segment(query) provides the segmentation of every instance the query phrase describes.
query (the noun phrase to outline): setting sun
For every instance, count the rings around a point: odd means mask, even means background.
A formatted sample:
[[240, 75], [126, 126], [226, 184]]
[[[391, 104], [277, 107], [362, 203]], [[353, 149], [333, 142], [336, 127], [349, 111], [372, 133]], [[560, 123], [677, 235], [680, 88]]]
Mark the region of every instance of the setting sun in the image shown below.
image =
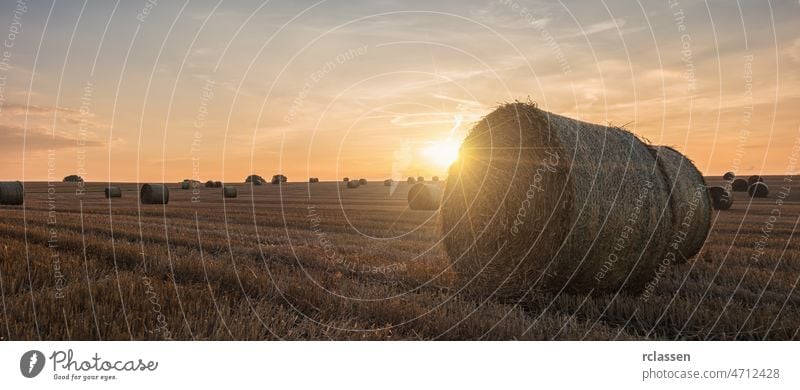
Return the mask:
[[458, 142], [449, 138], [444, 140], [429, 142], [422, 150], [422, 154], [432, 163], [440, 167], [447, 167], [457, 160], [459, 155], [459, 148], [460, 146]]

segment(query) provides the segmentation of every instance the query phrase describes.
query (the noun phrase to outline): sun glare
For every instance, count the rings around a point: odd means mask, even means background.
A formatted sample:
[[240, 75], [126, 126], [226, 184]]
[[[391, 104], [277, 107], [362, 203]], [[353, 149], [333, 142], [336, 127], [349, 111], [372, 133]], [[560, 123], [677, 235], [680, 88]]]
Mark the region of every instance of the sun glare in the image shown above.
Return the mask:
[[448, 167], [459, 158], [459, 143], [451, 139], [446, 140], [429, 142], [422, 150], [422, 154], [432, 163], [440, 167]]

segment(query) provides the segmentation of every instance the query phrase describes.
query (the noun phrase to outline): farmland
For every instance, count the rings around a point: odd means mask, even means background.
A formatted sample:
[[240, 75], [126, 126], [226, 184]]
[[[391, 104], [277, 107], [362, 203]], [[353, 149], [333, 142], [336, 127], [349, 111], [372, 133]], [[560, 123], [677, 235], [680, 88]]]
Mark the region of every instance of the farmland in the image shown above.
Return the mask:
[[[441, 245], [437, 211], [409, 211], [405, 197], [410, 185], [401, 182], [393, 192], [378, 182], [350, 190], [342, 183], [291, 183], [257, 186], [237, 184], [238, 198], [223, 199], [221, 188], [180, 189], [180, 183], [171, 184], [169, 205], [139, 205], [137, 184], [120, 182], [124, 197], [110, 200], [103, 198], [104, 183], [87, 183], [85, 194], [77, 196], [75, 184], [26, 183], [25, 207], [0, 206], [0, 305], [0, 337], [4, 340], [277, 340], [507, 340], [524, 339], [611, 340], [648, 339], [729, 340], [798, 339], [800, 331], [800, 244], [793, 235], [800, 217], [800, 188], [793, 187], [780, 199], [783, 177], [765, 177], [772, 189], [769, 198], [751, 200], [745, 193], [737, 192], [732, 210], [712, 214], [713, 229], [701, 253], [690, 262], [673, 266], [648, 299], [622, 294], [542, 294], [511, 302], [474, 298], [462, 290]], [[709, 179], [709, 184], [721, 184], [720, 180]]]

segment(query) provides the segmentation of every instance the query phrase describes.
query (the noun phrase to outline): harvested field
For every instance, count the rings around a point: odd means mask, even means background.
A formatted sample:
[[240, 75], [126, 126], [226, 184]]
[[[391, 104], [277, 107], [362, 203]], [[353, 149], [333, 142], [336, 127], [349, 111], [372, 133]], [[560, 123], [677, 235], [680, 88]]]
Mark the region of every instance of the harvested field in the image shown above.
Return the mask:
[[[795, 186], [779, 206], [780, 185], [765, 198], [750, 198], [747, 193], [733, 192], [735, 203], [730, 210], [712, 213], [712, 233], [697, 257], [666, 272], [649, 296], [607, 293], [586, 295], [541, 293], [512, 302], [475, 299], [461, 293], [438, 236], [439, 217], [437, 211], [411, 211], [407, 205], [408, 183], [399, 183], [396, 188], [370, 186], [348, 191], [345, 183], [324, 182], [309, 187], [308, 183], [285, 183], [280, 186], [236, 185], [239, 197], [223, 200], [222, 190], [201, 188], [180, 192], [180, 183], [172, 184], [169, 205], [139, 205], [137, 184], [118, 182], [124, 196], [111, 202], [102, 193], [109, 183], [87, 183], [84, 197], [76, 197], [73, 183], [56, 183], [57, 197], [49, 201], [46, 183], [25, 183], [25, 206], [0, 206], [0, 295], [0, 337], [4, 340], [115, 340], [146, 339], [252, 340], [271, 339], [314, 340], [488, 339], [493, 340], [532, 339], [606, 340], [631, 339], [747, 340], [800, 338], [800, 243], [794, 235], [800, 215], [800, 188]], [[721, 177], [706, 179], [709, 185], [724, 185]], [[783, 178], [764, 176], [766, 183], [782, 183]]]

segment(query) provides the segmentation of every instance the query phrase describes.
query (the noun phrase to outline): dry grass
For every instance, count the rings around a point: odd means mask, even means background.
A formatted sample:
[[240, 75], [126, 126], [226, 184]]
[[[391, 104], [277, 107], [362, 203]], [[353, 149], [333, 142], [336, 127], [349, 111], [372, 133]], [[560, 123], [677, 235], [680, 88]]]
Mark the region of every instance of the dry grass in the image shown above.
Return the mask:
[[[516, 304], [474, 300], [461, 295], [437, 237], [438, 217], [434, 211], [408, 211], [406, 200], [409, 185], [401, 183], [393, 194], [384, 186], [367, 186], [356, 191], [345, 191], [345, 183], [293, 184], [254, 187], [238, 184], [239, 198], [224, 199], [220, 190], [200, 188], [201, 203], [191, 203], [192, 192], [173, 185], [169, 205], [139, 205], [136, 185], [122, 184], [123, 198], [107, 200], [102, 195], [107, 183], [87, 183], [88, 194], [76, 198], [73, 184], [57, 184], [55, 224], [49, 225], [46, 184], [27, 183], [26, 207], [0, 206], [0, 305], [0, 337], [5, 340], [184, 339], [309, 339], [313, 340], [484, 339], [798, 339], [800, 293], [795, 291], [800, 273], [800, 243], [792, 237], [800, 211], [800, 189], [794, 189], [780, 208], [780, 216], [770, 221], [778, 191], [765, 199], [750, 199], [746, 193], [736, 193], [733, 209], [713, 215], [712, 234], [697, 259], [673, 268], [660, 282], [648, 302], [626, 294], [561, 295], [545, 294], [525, 297]], [[56, 250], [47, 247], [54, 232]], [[767, 183], [779, 183], [781, 178], [764, 178]]]

